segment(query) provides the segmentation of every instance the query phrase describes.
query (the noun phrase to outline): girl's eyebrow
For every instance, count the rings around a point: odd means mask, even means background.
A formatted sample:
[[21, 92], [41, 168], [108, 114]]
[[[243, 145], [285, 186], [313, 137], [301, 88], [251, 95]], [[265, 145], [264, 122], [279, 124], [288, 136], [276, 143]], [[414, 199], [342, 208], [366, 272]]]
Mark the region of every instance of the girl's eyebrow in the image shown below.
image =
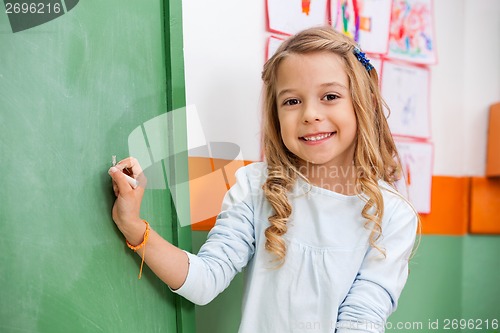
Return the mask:
[[[335, 82], [329, 82], [323, 83], [319, 85], [322, 88], [330, 88], [330, 87], [344, 90], [345, 91], [349, 91], [349, 89], [341, 83], [339, 82], [333, 81]], [[292, 93], [296, 90], [294, 89], [282, 89], [276, 96], [276, 98], [278, 98], [288, 93]]]
[[[344, 85], [338, 82], [334, 81], [335, 82], [327, 82], [319, 85], [323, 88], [328, 88], [330, 87], [343, 89], [344, 91], [348, 91], [349, 89]], [[296, 90], [292, 89], [283, 89], [277, 94], [277, 98], [278, 98], [287, 93], [292, 93]]]
[[287, 93], [295, 91], [292, 89], [285, 89], [281, 90], [277, 95], [277, 99], [278, 98], [283, 95]]
[[347, 91], [349, 90], [346, 86], [338, 82], [329, 82], [319, 85], [322, 87], [335, 87], [346, 90]]

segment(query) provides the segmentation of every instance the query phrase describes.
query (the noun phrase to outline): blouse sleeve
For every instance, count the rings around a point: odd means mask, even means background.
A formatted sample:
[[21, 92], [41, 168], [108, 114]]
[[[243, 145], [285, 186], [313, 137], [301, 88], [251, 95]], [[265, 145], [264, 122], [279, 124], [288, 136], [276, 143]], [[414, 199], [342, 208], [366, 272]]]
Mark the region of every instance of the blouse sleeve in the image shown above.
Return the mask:
[[227, 287], [236, 274], [242, 271], [254, 253], [255, 246], [254, 223], [253, 217], [254, 213], [253, 208], [252, 188], [248, 174], [248, 169], [244, 167], [236, 171], [236, 182], [226, 194], [223, 201], [221, 213], [218, 215], [216, 223], [209, 233], [207, 240], [196, 255], [186, 252], [189, 259], [189, 270], [185, 283], [178, 289], [172, 291], [199, 305], [206, 305]]
[[387, 222], [383, 224], [382, 237], [377, 243], [380, 248], [385, 251], [385, 258], [378, 249], [371, 247], [367, 252], [357, 275], [345, 299], [339, 308], [336, 333], [359, 332], [384, 332], [387, 318], [397, 308], [397, 302], [408, 277], [408, 263], [415, 241], [418, 219], [414, 211], [409, 204], [401, 200]]

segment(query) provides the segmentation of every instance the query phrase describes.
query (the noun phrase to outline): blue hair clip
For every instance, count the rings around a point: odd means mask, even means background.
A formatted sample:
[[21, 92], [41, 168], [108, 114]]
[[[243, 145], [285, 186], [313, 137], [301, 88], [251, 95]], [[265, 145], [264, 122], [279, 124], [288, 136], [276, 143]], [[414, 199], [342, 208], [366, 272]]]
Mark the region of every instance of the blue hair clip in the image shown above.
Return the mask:
[[370, 71], [370, 70], [374, 68], [369, 62], [369, 60], [370, 59], [366, 58], [365, 53], [362, 52], [359, 48], [355, 47], [353, 51], [353, 52], [356, 57], [366, 69], [369, 73]]

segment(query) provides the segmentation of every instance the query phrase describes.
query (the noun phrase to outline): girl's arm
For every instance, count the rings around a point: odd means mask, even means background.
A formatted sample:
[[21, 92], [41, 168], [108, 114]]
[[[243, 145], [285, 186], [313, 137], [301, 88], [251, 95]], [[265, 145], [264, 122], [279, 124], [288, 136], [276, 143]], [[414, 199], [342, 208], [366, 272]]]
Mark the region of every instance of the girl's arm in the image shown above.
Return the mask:
[[[262, 185], [255, 181], [251, 182], [252, 175], [242, 167], [235, 175], [237, 180], [226, 195], [222, 204], [222, 211], [218, 216], [216, 225], [212, 228], [205, 243], [197, 255], [185, 252], [166, 241], [151, 229], [145, 252], [145, 262], [161, 280], [177, 293], [183, 296], [194, 303], [201, 305], [208, 303], [227, 287], [234, 276], [244, 268], [254, 253], [255, 247], [255, 240], [253, 218], [253, 193]], [[138, 163], [134, 158], [129, 158], [120, 162], [115, 168], [111, 168], [109, 172], [113, 180], [113, 187], [117, 198], [113, 208], [113, 218], [117, 226], [131, 245], [139, 245], [143, 240], [146, 225], [140, 218], [140, 208], [145, 186], [146, 180]], [[129, 185], [121, 171], [125, 167], [132, 168], [134, 177], [139, 180], [139, 186], [134, 189]], [[143, 248], [137, 252], [142, 256]]]
[[[136, 159], [132, 158], [127, 158], [119, 163], [116, 167], [110, 168], [109, 173], [113, 180], [113, 188], [117, 198], [113, 207], [112, 216], [117, 226], [130, 244], [137, 245], [143, 242], [146, 225], [140, 218], [140, 209], [146, 181], [141, 168]], [[188, 259], [187, 254], [164, 239], [151, 228], [146, 246], [136, 252], [142, 257], [144, 249], [146, 249], [145, 258], [145, 262], [158, 277], [174, 290], [180, 288], [186, 279], [188, 272]], [[128, 168], [132, 169], [134, 178], [138, 178], [139, 186], [135, 189], [130, 186], [121, 170]]]
[[205, 305], [215, 298], [219, 293], [226, 289], [236, 274], [242, 271], [254, 254], [255, 250], [255, 238], [254, 211], [262, 185], [260, 175], [262, 171], [258, 168], [252, 168], [256, 164], [240, 168], [235, 174], [236, 182], [225, 195], [215, 226], [210, 230], [207, 240], [200, 249], [197, 255], [187, 253], [189, 260], [189, 271], [185, 281], [181, 287], [174, 292], [199, 305]]
[[385, 251], [385, 259], [378, 249], [374, 248], [369, 249], [348, 294], [339, 308], [337, 327], [336, 333], [351, 332], [352, 328], [356, 327], [356, 332], [384, 332], [386, 319], [396, 309], [398, 300], [408, 276], [408, 263], [414, 244], [418, 223], [417, 213], [402, 199], [396, 206], [388, 220], [382, 226], [382, 237], [376, 244]]

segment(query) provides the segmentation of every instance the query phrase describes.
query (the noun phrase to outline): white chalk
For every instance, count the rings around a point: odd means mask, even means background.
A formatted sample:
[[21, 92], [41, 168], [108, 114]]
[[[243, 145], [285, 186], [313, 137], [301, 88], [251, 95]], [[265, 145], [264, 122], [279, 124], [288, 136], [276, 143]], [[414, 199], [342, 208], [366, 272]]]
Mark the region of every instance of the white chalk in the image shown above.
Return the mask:
[[138, 185], [138, 181], [135, 179], [125, 174], [124, 175], [127, 181], [132, 187], [133, 188], [135, 189]]

